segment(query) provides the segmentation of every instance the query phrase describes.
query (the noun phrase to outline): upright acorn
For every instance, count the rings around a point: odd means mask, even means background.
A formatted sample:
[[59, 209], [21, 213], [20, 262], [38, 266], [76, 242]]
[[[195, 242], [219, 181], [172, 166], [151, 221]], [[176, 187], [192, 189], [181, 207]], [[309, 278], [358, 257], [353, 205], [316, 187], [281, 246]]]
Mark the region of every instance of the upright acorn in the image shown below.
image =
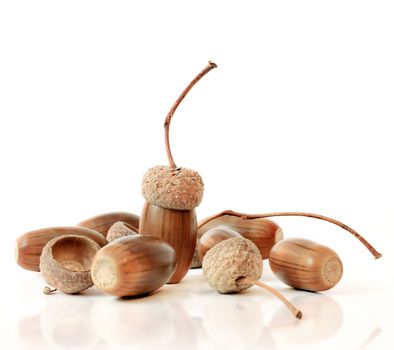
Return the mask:
[[202, 177], [194, 170], [176, 166], [171, 153], [169, 139], [169, 129], [172, 116], [181, 102], [194, 85], [206, 74], [212, 69], [217, 67], [215, 63], [209, 62], [207, 66], [193, 79], [181, 94], [170, 110], [165, 120], [164, 126], [165, 130], [165, 142], [169, 166], [156, 166], [148, 170], [143, 178], [142, 187], [142, 194], [146, 201], [141, 216], [139, 229], [141, 234], [154, 235], [163, 238], [176, 250], [177, 265], [174, 273], [168, 283], [179, 283], [187, 273], [194, 254], [197, 235], [197, 221], [195, 210], [202, 200], [204, 187]]

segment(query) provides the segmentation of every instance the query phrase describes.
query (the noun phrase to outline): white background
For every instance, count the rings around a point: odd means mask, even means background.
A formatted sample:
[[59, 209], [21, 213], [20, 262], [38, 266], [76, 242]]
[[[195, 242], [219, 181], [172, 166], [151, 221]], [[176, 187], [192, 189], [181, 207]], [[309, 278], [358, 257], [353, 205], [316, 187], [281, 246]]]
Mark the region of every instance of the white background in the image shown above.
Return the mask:
[[[0, 263], [2, 276], [0, 330], [1, 348], [43, 348], [114, 349], [123, 346], [146, 349], [159, 347], [205, 349], [226, 348], [304, 348], [393, 349], [394, 341], [392, 322], [394, 281], [392, 265], [394, 195], [393, 180], [394, 6], [392, 1], [144, 1], [0, 1], [0, 204], [2, 228]], [[139, 192], [142, 175], [150, 166], [166, 163], [162, 125], [167, 112], [183, 88], [211, 59], [218, 64], [189, 94], [173, 118], [170, 135], [176, 164], [197, 169], [205, 181], [205, 197], [197, 212], [199, 219], [227, 208], [250, 213], [289, 210], [311, 211], [336, 218], [355, 228], [384, 254], [377, 262], [352, 236], [329, 224], [305, 218], [277, 218], [286, 236], [302, 236], [330, 246], [341, 256], [346, 271], [338, 287], [320, 295], [291, 290], [273, 278], [268, 269], [262, 277], [304, 308], [304, 323], [293, 323], [277, 301], [256, 287], [243, 294], [226, 298], [209, 289], [196, 270], [178, 286], [167, 286], [151, 297], [122, 303], [93, 289], [85, 296], [41, 295], [43, 283], [39, 275], [21, 270], [14, 262], [14, 240], [25, 231], [51, 226], [70, 225], [96, 214], [119, 210], [140, 213], [144, 201]]]

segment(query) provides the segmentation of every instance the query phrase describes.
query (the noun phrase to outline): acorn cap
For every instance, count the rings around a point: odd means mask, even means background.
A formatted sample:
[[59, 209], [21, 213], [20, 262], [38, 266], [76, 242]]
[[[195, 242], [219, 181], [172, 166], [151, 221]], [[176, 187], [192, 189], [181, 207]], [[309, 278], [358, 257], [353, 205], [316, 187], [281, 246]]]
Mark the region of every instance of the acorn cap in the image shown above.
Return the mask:
[[173, 169], [167, 166], [156, 166], [149, 169], [144, 175], [142, 185], [142, 194], [147, 202], [160, 207], [165, 208], [179, 210], [192, 210], [200, 204], [203, 196], [204, 185], [201, 176], [194, 170], [186, 168], [179, 168]]
[[90, 268], [94, 255], [100, 250], [100, 246], [94, 241], [88, 237], [73, 235], [64, 235], [50, 240], [43, 249], [40, 259], [40, 271], [42, 272], [45, 282], [51, 286], [65, 293], [79, 293], [93, 286], [93, 282], [90, 273]]
[[235, 237], [223, 241], [217, 244], [207, 252], [202, 262], [203, 274], [210, 286], [214, 289], [221, 293], [230, 293], [239, 292], [254, 285], [247, 280], [256, 281], [261, 277], [263, 265], [261, 255], [256, 245], [251, 241], [241, 237]]

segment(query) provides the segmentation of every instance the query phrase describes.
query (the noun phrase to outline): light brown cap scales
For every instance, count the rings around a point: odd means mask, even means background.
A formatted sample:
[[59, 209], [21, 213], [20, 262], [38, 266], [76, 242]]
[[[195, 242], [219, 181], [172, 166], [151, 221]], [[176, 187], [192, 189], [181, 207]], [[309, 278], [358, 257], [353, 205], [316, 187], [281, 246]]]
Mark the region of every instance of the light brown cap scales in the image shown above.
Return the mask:
[[238, 292], [251, 287], [253, 283], [248, 281], [256, 281], [261, 277], [263, 265], [261, 255], [256, 245], [251, 241], [241, 237], [235, 237], [223, 241], [217, 244], [207, 252], [202, 262], [203, 274], [210, 286], [221, 293], [229, 293]]
[[179, 168], [173, 169], [167, 166], [156, 166], [150, 169], [144, 174], [142, 185], [142, 194], [147, 202], [164, 208], [180, 210], [192, 210], [200, 204], [203, 196], [204, 185], [201, 176], [194, 170], [186, 168]]

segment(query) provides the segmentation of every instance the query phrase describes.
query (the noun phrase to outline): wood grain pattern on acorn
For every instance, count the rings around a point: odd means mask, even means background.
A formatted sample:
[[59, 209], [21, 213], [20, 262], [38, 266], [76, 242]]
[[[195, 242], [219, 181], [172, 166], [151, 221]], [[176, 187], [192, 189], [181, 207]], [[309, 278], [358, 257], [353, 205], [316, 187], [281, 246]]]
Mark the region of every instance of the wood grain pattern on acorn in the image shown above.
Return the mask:
[[306, 239], [296, 238], [288, 238], [277, 243], [272, 249], [269, 258], [270, 267], [272, 271], [278, 279], [290, 286], [299, 289], [310, 291], [324, 291], [330, 289], [336, 285], [342, 277], [343, 271], [342, 263], [338, 255], [330, 248], [312, 241]]
[[209, 230], [219, 226], [228, 228], [237, 232], [247, 239], [251, 240], [259, 249], [263, 259], [267, 259], [270, 251], [274, 244], [283, 238], [283, 233], [278, 224], [271, 220], [263, 218], [245, 219], [245, 218], [232, 215], [222, 215], [210, 220], [207, 218], [199, 222], [198, 235], [199, 240], [203, 234]]
[[97, 287], [110, 294], [116, 296], [136, 296], [152, 292], [166, 283], [173, 273], [176, 265], [176, 253], [174, 249], [160, 237], [136, 234], [119, 238], [113, 241], [100, 250], [94, 257], [91, 269], [92, 280]]
[[76, 235], [85, 236], [92, 239], [101, 246], [107, 245], [107, 240], [98, 232], [88, 228], [80, 227], [51, 227], [28, 232], [20, 236], [16, 241], [16, 261], [18, 265], [25, 269], [35, 271], [40, 271], [39, 264], [40, 266], [40, 257], [43, 249], [48, 242], [54, 238], [65, 235]]

